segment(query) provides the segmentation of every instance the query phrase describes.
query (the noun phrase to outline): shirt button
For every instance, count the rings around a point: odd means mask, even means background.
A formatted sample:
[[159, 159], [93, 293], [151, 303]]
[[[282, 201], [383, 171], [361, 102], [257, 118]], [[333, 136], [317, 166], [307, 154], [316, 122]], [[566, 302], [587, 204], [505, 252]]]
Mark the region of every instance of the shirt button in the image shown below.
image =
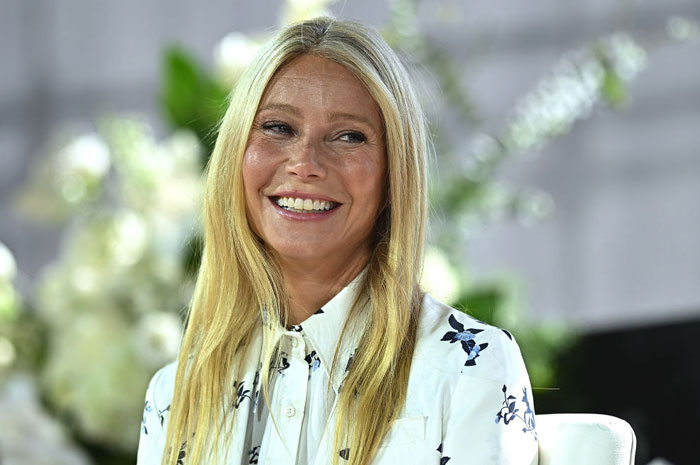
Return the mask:
[[295, 415], [296, 411], [294, 407], [290, 406], [285, 408], [284, 412], [286, 416], [291, 417]]
[[299, 343], [298, 344], [298, 340], [295, 338], [293, 338], [292, 341], [292, 345], [295, 349], [297, 347]]

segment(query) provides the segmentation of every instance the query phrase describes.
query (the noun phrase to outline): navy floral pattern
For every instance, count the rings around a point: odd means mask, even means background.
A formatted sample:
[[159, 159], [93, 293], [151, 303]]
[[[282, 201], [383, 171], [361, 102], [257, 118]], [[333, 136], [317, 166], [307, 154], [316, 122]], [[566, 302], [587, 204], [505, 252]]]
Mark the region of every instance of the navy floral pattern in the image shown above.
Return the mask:
[[349, 357], [347, 363], [346, 362], [345, 372], [347, 372], [349, 371], [352, 364], [353, 359], [356, 350], [353, 350], [353, 351]]
[[310, 370], [309, 375], [309, 379], [314, 371], [315, 372], [320, 366], [321, 362], [321, 361], [315, 350], [314, 350], [305, 356], [305, 360], [309, 365]]
[[451, 457], [445, 456], [442, 455], [443, 449], [443, 443], [440, 443], [440, 444], [437, 449], [438, 453], [439, 451], [441, 455], [440, 461], [440, 465], [444, 465], [448, 463], [451, 459]]
[[236, 398], [234, 400], [232, 405], [232, 409], [236, 409], [240, 407], [241, 403], [246, 399], [250, 399], [250, 390], [245, 388], [245, 380], [239, 382], [235, 380], [233, 386]]
[[516, 396], [507, 394], [507, 386], [504, 384], [502, 390], [504, 398], [501, 409], [497, 413], [495, 421], [498, 424], [502, 419], [505, 426], [509, 425], [515, 420], [523, 424], [522, 431], [524, 433], [531, 432], [536, 440], [537, 438], [534, 412], [531, 408], [527, 393], [527, 388], [523, 387], [523, 395], [520, 401], [525, 408], [524, 412], [518, 406]]
[[465, 329], [463, 324], [458, 321], [453, 315], [449, 315], [448, 321], [451, 327], [457, 331], [447, 331], [440, 340], [443, 341], [447, 341], [451, 344], [456, 342], [460, 342], [463, 350], [467, 353], [467, 359], [464, 365], [467, 366], [472, 366], [476, 365], [476, 359], [482, 351], [488, 347], [488, 343], [477, 344], [475, 336], [484, 330], [472, 328]]
[[[152, 411], [153, 413], [153, 408], [150, 404], [148, 400], [145, 401], [144, 411], [142, 423], [142, 431], [145, 435], [149, 434], [147, 426], [147, 418]], [[171, 409], [169, 404], [167, 407], [161, 410], [159, 408], [157, 411], [157, 415], [161, 428], [164, 424], [165, 418], [165, 414]]]
[[186, 456], [186, 441], [182, 443], [177, 459], [177, 465], [184, 465], [184, 460]]
[[248, 451], [249, 460], [248, 464], [258, 464], [259, 454], [260, 450], [260, 446], [259, 445], [252, 448]]
[[287, 353], [283, 351], [280, 356], [276, 366], [274, 366], [274, 370], [279, 374], [284, 377], [284, 371], [290, 367], [290, 364], [288, 360], [288, 355]]
[[142, 422], [142, 430], [143, 434], [148, 434], [148, 430], [146, 425], [147, 419], [147, 414], [151, 412], [152, 412], [152, 408], [149, 404], [148, 400], [145, 401], [144, 412]]
[[[413, 395], [407, 397], [406, 406], [399, 414], [399, 422], [381, 444], [373, 463], [384, 465], [398, 463], [508, 465], [538, 462], [534, 411], [529, 380], [514, 336], [507, 331], [492, 327], [438, 303], [426, 295], [421, 312], [415, 352], [421, 361], [412, 365], [408, 389]], [[356, 369], [358, 336], [348, 331], [340, 349], [338, 343], [345, 322], [343, 318], [357, 297], [347, 293], [339, 300], [335, 299], [300, 325], [275, 333], [276, 341], [267, 341], [259, 334], [253, 339], [254, 345], [230, 389], [229, 405], [237, 414], [232, 416], [236, 433], [231, 437], [232, 449], [239, 452], [232, 462], [245, 464], [330, 462], [333, 455], [341, 463], [348, 463], [351, 452], [349, 448], [333, 448], [324, 428], [349, 370]], [[144, 406], [138, 465], [160, 465], [177, 365], [172, 364], [157, 374], [149, 388]], [[270, 370], [270, 402], [258, 402], [264, 370]], [[263, 351], [264, 343], [276, 344], [277, 353], [269, 366], [255, 356]], [[171, 461], [184, 465], [189, 452], [183, 443], [182, 449], [173, 448]], [[337, 353], [337, 373], [330, 370]], [[277, 426], [269, 419], [277, 417]]]
[[262, 364], [260, 364], [258, 369], [255, 374], [253, 384], [253, 389], [255, 390], [253, 402], [254, 402], [253, 407], [253, 413], [257, 412], [258, 400], [259, 399], [260, 387], [259, 382], [260, 384], [260, 371], [262, 367]]
[[161, 426], [164, 426], [165, 414], [170, 411], [171, 405], [169, 404], [166, 408], [161, 410], [159, 408], [158, 412], [158, 416], [160, 423]]

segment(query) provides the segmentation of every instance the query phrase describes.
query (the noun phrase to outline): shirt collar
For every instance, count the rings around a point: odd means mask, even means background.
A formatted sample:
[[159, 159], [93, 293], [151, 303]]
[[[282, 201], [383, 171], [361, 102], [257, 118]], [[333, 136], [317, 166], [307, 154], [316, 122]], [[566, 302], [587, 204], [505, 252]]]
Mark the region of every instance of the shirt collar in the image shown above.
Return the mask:
[[[293, 329], [301, 332], [309, 341], [312, 347], [321, 361], [321, 365], [326, 372], [337, 395], [361, 335], [361, 328], [350, 324], [342, 340], [340, 340], [342, 331], [351, 308], [359, 291], [365, 272], [363, 271], [319, 310]], [[330, 373], [337, 345], [340, 345], [334, 373]]]

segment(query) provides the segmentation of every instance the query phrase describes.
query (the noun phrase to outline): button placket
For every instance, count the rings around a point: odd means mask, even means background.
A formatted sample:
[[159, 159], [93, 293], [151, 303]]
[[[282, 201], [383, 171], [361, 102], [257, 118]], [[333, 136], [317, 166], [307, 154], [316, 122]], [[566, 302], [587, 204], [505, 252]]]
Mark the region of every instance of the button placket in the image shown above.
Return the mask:
[[301, 336], [297, 333], [290, 335], [292, 349], [289, 360], [290, 366], [287, 371], [289, 378], [287, 384], [288, 388], [285, 393], [286, 401], [283, 405], [282, 412], [290, 421], [301, 423], [302, 415], [306, 399], [306, 392], [308, 388], [308, 365], [304, 357], [304, 351], [305, 345]]
[[285, 375], [282, 381], [280, 403], [278, 404], [280, 423], [280, 431], [290, 456], [296, 458], [298, 453], [305, 412], [307, 392], [309, 388], [308, 381], [309, 366], [305, 359], [305, 342], [300, 333], [296, 332], [286, 335], [289, 350], [288, 360], [289, 366], [285, 370]]

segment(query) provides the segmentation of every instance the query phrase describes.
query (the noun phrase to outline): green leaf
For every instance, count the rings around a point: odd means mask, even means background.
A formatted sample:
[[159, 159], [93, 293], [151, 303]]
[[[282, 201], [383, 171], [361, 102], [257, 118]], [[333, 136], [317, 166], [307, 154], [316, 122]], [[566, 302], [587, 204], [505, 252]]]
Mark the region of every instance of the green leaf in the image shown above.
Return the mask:
[[215, 130], [225, 110], [228, 91], [199, 66], [195, 59], [182, 49], [175, 47], [171, 47], [164, 53], [163, 72], [163, 80], [161, 98], [166, 117], [175, 128], [184, 128], [192, 130], [207, 149], [205, 159], [210, 154], [215, 142]]
[[476, 203], [478, 198], [484, 191], [485, 185], [481, 182], [470, 179], [466, 177], [459, 177], [452, 180], [444, 186], [438, 191], [433, 194], [437, 199], [435, 205], [440, 207], [442, 211], [450, 215], [453, 215], [461, 211], [473, 208]]
[[454, 305], [456, 308], [460, 309], [465, 313], [479, 320], [492, 325], [497, 325], [507, 299], [506, 292], [500, 287], [496, 285], [481, 285], [467, 289]]
[[627, 96], [626, 85], [617, 72], [610, 66], [604, 66], [604, 75], [601, 90], [601, 96], [607, 103], [616, 108], [623, 106], [627, 100]]

